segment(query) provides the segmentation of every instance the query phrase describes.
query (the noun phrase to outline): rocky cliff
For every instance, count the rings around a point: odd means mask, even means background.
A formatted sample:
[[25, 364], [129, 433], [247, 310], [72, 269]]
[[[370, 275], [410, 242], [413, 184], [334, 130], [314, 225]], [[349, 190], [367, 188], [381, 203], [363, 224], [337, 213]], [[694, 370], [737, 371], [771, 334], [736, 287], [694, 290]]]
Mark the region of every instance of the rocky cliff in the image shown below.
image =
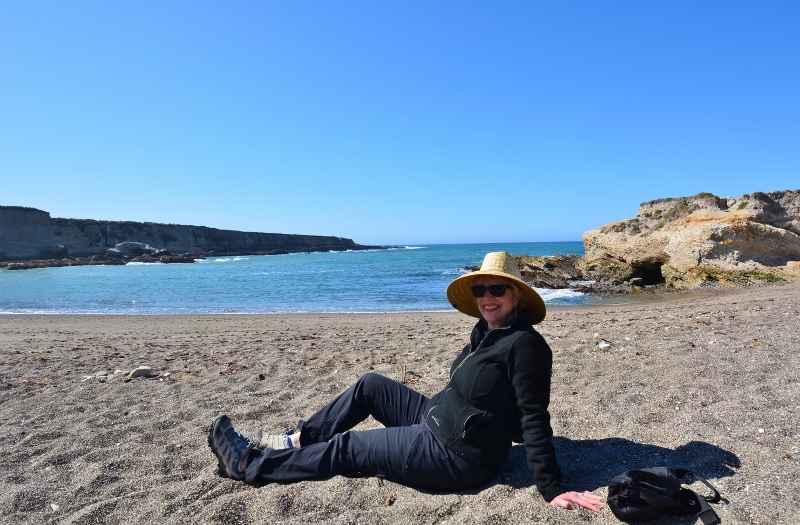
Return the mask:
[[[608, 224], [584, 234], [585, 256], [573, 260], [578, 277], [570, 273], [572, 280], [594, 280], [591, 290], [635, 292], [654, 285], [676, 289], [691, 289], [714, 283], [740, 283], [788, 280], [800, 277], [800, 190], [747, 194], [738, 198], [720, 197], [705, 193], [690, 197], [653, 200], [642, 204], [636, 217]], [[544, 262], [531, 258], [523, 258], [520, 265], [532, 275], [543, 270]], [[548, 271], [549, 276], [559, 272]]]
[[143, 243], [157, 250], [164, 250], [172, 254], [191, 254], [195, 253], [232, 254], [281, 253], [301, 251], [342, 250], [363, 248], [350, 239], [337, 237], [232, 231], [200, 226], [148, 223], [103, 221], [54, 218], [52, 222], [53, 236], [57, 243], [65, 246], [71, 256], [84, 257], [95, 255], [104, 255], [121, 243]]
[[15, 260], [44, 259], [66, 255], [66, 249], [54, 241], [50, 213], [33, 208], [12, 206], [0, 206], [0, 261]]
[[131, 260], [173, 262], [192, 262], [194, 258], [208, 255], [249, 254], [272, 254], [296, 252], [361, 250], [383, 247], [358, 245], [350, 239], [340, 237], [233, 231], [200, 226], [55, 218], [51, 219], [49, 213], [31, 208], [0, 207], [0, 261], [28, 261], [2, 265], [11, 269], [79, 264], [120, 264]]

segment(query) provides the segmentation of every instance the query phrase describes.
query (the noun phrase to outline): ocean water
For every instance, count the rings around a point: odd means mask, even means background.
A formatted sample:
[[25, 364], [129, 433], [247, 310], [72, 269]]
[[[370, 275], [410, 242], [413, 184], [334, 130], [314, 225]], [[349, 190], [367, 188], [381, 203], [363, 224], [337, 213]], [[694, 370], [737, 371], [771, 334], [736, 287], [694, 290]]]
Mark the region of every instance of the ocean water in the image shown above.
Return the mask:
[[[556, 243], [464, 244], [411, 246], [386, 250], [312, 253], [265, 256], [212, 257], [195, 264], [131, 264], [124, 266], [86, 266], [10, 271], [0, 271], [0, 313], [180, 314], [224, 313], [377, 312], [418, 311], [453, 311], [445, 296], [446, 285], [465, 272], [464, 267], [479, 265], [487, 252], [500, 250], [521, 255], [584, 254], [583, 244], [579, 241]], [[548, 304], [586, 304], [597, 299], [569, 290], [537, 290]]]

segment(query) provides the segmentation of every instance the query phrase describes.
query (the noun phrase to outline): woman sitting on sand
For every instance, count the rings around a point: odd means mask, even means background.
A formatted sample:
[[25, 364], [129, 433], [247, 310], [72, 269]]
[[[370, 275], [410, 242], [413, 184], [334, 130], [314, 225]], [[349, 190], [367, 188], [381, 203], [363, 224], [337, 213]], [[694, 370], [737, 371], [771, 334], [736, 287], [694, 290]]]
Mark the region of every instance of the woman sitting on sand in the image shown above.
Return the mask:
[[[480, 319], [471, 333], [470, 341], [451, 365], [449, 382], [441, 392], [429, 399], [398, 382], [374, 373], [366, 374], [341, 395], [299, 425], [298, 433], [267, 434], [257, 429], [249, 439], [237, 433], [226, 415], [217, 416], [208, 429], [208, 444], [218, 460], [219, 474], [249, 483], [292, 482], [336, 476], [376, 476], [416, 488], [455, 492], [487, 484], [501, 468], [513, 441], [525, 443], [527, 461], [539, 491], [548, 503], [569, 509], [578, 505], [598, 512], [602, 498], [591, 493], [568, 491], [561, 487], [561, 474], [554, 449], [548, 409], [552, 358], [550, 347], [532, 326], [545, 318], [545, 304], [539, 295], [522, 280], [515, 260], [506, 252], [487, 253], [480, 270], [455, 279], [447, 288], [447, 297], [454, 307], [466, 314]], [[370, 415], [386, 427], [363, 431], [348, 431]]]

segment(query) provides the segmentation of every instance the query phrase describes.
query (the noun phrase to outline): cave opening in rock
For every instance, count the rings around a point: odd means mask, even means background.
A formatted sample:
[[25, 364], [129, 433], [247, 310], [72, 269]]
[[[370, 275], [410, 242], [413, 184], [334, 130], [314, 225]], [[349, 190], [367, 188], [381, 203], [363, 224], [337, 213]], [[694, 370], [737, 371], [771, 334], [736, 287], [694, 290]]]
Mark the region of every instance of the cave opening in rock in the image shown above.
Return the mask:
[[661, 267], [663, 263], [657, 263], [642, 267], [638, 267], [635, 272], [635, 277], [641, 278], [643, 286], [649, 286], [663, 284], [665, 280], [661, 272]]

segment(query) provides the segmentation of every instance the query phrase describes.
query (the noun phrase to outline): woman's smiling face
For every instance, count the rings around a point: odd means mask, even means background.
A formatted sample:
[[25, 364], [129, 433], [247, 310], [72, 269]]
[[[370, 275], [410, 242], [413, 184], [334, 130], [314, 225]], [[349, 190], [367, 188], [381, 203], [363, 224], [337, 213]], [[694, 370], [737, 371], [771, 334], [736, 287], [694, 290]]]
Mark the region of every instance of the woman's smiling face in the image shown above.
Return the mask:
[[[477, 297], [476, 300], [479, 311], [481, 315], [487, 322], [489, 328], [492, 329], [501, 327], [508, 316], [515, 309], [517, 302], [517, 290], [512, 286], [505, 289], [505, 294], [500, 297], [494, 297], [487, 290], [482, 297]], [[510, 282], [501, 278], [486, 276], [481, 276], [473, 281], [473, 285], [479, 285], [488, 286], [500, 284], [505, 285], [511, 284]]]

